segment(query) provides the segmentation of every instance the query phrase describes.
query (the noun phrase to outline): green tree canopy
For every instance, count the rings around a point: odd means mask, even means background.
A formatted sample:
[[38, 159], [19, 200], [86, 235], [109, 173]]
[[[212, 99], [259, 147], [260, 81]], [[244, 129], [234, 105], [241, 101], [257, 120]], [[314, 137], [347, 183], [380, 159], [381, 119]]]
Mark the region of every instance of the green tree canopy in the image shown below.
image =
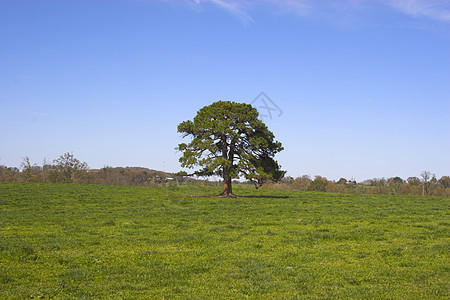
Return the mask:
[[450, 177], [448, 176], [442, 176], [439, 180], [438, 182], [445, 188], [449, 188], [450, 186]]
[[189, 175], [206, 176], [217, 175], [223, 177], [224, 185], [221, 196], [234, 196], [232, 192], [231, 180], [242, 176], [255, 184], [256, 189], [269, 180], [275, 181], [281, 179], [285, 173], [273, 158], [275, 154], [283, 150], [281, 143], [274, 140], [274, 135], [258, 117], [258, 111], [249, 104], [226, 101], [218, 101], [199, 110], [193, 121], [184, 121], [178, 125], [178, 132], [183, 134], [183, 137], [189, 137], [193, 139], [188, 143], [180, 143], [177, 149], [183, 153], [180, 162], [182, 167], [193, 168], [198, 165], [201, 169]]

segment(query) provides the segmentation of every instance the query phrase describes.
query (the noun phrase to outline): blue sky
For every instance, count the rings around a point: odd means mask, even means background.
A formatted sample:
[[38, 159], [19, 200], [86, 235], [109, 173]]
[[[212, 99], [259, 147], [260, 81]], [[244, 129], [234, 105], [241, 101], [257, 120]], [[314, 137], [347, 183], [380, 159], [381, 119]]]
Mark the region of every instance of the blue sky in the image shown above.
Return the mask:
[[[168, 171], [181, 171], [175, 148], [182, 140], [176, 129], [180, 122], [193, 118], [200, 108], [220, 99], [251, 103], [260, 92], [264, 91], [282, 112], [263, 119], [286, 149], [275, 157], [290, 176], [321, 175], [330, 179], [353, 178], [359, 181], [370, 178], [419, 176], [421, 171], [428, 170], [439, 177], [450, 173], [450, 1], [357, 1], [289, 1], [285, 0], [237, 1], [214, 0], [206, 1], [119, 1], [42, 1], [0, 0], [0, 165], [19, 166], [23, 157], [29, 156], [32, 162], [42, 164], [44, 158], [51, 161], [67, 151], [94, 168], [106, 166], [140, 166]], [[261, 106], [261, 98], [254, 105]]]

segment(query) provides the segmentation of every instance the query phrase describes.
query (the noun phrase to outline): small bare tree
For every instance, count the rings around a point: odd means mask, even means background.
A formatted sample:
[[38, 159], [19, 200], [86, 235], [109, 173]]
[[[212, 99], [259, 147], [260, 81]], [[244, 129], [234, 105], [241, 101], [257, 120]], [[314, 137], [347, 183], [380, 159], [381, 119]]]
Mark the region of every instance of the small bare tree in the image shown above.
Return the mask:
[[20, 167], [21, 167], [22, 171], [22, 175], [27, 182], [31, 182], [32, 172], [33, 165], [32, 165], [29, 157], [27, 156], [25, 157], [24, 157]]
[[431, 172], [429, 171], [423, 171], [420, 175], [422, 178], [422, 195], [428, 194], [428, 189], [429, 184], [428, 184], [431, 174]]
[[58, 182], [70, 183], [77, 179], [89, 170], [89, 168], [86, 162], [82, 162], [75, 158], [73, 153], [67, 152], [58, 158], [53, 161], [54, 165], [53, 166], [53, 181]]

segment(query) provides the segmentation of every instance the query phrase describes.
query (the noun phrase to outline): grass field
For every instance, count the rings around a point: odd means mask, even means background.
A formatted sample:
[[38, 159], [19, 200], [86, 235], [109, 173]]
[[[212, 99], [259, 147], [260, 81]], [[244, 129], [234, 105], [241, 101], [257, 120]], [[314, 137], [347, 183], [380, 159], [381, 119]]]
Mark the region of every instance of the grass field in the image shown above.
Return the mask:
[[216, 188], [161, 188], [82, 185], [32, 184], [0, 184], [0, 248], [1, 254], [0, 299], [46, 298], [51, 299], [131, 299], [138, 298], [161, 299], [312, 299], [334, 298], [374, 299], [449, 299], [450, 282], [449, 251], [450, 241], [449, 198], [404, 196], [334, 194], [268, 190], [234, 189], [241, 198], [193, 197], [176, 195], [214, 195], [220, 191]]

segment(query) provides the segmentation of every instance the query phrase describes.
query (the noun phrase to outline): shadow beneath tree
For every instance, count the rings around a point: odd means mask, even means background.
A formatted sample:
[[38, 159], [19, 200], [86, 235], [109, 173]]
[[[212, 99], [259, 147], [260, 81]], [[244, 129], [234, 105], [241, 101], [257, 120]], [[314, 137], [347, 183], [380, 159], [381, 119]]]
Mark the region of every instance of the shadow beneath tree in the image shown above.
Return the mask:
[[256, 195], [240, 196], [238, 194], [237, 198], [251, 198], [249, 199], [256, 198], [270, 198], [279, 199], [283, 199], [292, 198], [289, 196], [285, 196], [269, 195]]

